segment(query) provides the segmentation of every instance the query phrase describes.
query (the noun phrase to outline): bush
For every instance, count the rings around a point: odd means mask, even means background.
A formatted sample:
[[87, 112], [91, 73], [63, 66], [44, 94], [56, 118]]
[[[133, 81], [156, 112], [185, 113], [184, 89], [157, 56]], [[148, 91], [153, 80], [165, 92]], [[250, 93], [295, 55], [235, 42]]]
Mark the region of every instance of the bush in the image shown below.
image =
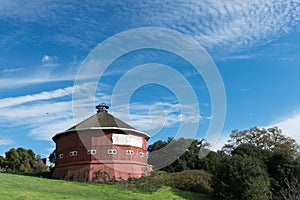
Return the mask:
[[271, 193], [269, 188], [270, 184], [269, 178], [267, 173], [263, 166], [254, 158], [245, 156], [236, 155], [231, 157], [224, 157], [221, 161], [216, 173], [213, 178], [213, 185], [214, 193], [217, 198], [226, 200], [227, 199], [243, 199], [247, 200], [258, 199], [270, 199]]
[[143, 177], [138, 179], [130, 179], [127, 181], [122, 181], [118, 182], [118, 185], [125, 189], [137, 190], [145, 192], [152, 192], [156, 191], [162, 187], [167, 186], [176, 189], [187, 191], [206, 193], [210, 193], [212, 191], [211, 184], [211, 179], [212, 175], [210, 173], [203, 170], [186, 170], [188, 171], [168, 173], [164, 171], [156, 171], [152, 172], [151, 176], [147, 177]]
[[187, 171], [172, 173], [170, 174], [169, 179], [168, 186], [181, 190], [188, 191], [204, 193], [210, 193], [212, 192], [211, 183], [211, 179], [212, 175], [209, 173], [203, 170], [185, 170]]

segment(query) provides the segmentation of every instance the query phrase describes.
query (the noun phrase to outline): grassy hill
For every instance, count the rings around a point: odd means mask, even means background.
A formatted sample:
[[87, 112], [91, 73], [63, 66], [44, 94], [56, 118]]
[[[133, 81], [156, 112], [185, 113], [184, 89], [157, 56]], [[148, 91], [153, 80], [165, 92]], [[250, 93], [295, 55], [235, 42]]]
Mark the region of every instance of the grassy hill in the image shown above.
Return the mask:
[[0, 194], [1, 200], [12, 199], [45, 199], [43, 200], [52, 199], [99, 199], [103, 200], [124, 199], [172, 199], [187, 199], [208, 200], [212, 199], [210, 197], [197, 193], [188, 192], [176, 190], [166, 187], [164, 187], [153, 193], [146, 193], [134, 192], [129, 190], [125, 190], [115, 185], [97, 184], [70, 182], [59, 180], [54, 180], [48, 179], [14, 174], [0, 173]]

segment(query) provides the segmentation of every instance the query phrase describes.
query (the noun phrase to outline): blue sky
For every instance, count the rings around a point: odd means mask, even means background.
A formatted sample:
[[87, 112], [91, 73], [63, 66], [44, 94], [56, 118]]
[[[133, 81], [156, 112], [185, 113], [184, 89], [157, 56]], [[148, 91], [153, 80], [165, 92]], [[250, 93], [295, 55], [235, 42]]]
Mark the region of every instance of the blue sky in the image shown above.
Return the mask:
[[[160, 1], [81, 1], [77, 3], [70, 1], [33, 1], [29, 3], [24, 1], [2, 0], [0, 4], [0, 155], [12, 147], [32, 148], [36, 152], [46, 157], [55, 147], [51, 139], [53, 135], [68, 128], [74, 124], [72, 104], [73, 85], [80, 67], [84, 60], [97, 45], [112, 36], [126, 30], [145, 27], [158, 27], [171, 29], [182, 33], [196, 41], [205, 49], [214, 61], [222, 77], [226, 91], [227, 105], [227, 113], [223, 130], [219, 142], [213, 148], [218, 150], [228, 138], [228, 134], [234, 129], [246, 129], [253, 126], [266, 127], [276, 125], [283, 129], [284, 133], [296, 139], [300, 143], [300, 27], [300, 4], [299, 0], [263, 1], [254, 0], [248, 1], [227, 0], [219, 1], [194, 1], [190, 0]], [[86, 81], [76, 87], [83, 91], [98, 85], [95, 95], [96, 100], [89, 98], [79, 100], [82, 106], [81, 112], [86, 118], [95, 112], [94, 108], [84, 106], [87, 102], [104, 101], [110, 104], [115, 86], [122, 76], [136, 66], [148, 63], [159, 63], [172, 67], [182, 74], [192, 86], [199, 101], [200, 114], [193, 111], [192, 106], [187, 113], [181, 113], [181, 108], [191, 106], [180, 102], [169, 88], [154, 84], [144, 85], [137, 89], [130, 99], [129, 104], [130, 119], [122, 111], [127, 105], [115, 103], [110, 112], [141, 130], [148, 132], [153, 136], [151, 142], [173, 136], [181, 123], [199, 123], [198, 138], [203, 138], [211, 119], [211, 101], [207, 87], [202, 78], [188, 62], [177, 55], [160, 50], [144, 49], [126, 54], [114, 61], [109, 67], [98, 83]], [[136, 76], [148, 78], [152, 73], [144, 73]]]

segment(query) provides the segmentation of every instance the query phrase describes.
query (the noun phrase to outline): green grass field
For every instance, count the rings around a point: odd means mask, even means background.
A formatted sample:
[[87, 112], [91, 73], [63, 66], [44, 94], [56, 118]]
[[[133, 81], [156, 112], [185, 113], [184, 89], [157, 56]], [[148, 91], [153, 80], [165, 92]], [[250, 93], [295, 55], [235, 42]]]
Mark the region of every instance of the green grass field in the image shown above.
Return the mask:
[[14, 174], [0, 173], [0, 200], [13, 199], [39, 199], [77, 199], [105, 199], [109, 200], [116, 199], [120, 200], [127, 199], [175, 199], [187, 199], [208, 200], [212, 199], [205, 195], [189, 192], [174, 190], [170, 188], [164, 187], [153, 193], [148, 193], [134, 192], [129, 190], [125, 190], [115, 185], [95, 184], [71, 182], [34, 177]]

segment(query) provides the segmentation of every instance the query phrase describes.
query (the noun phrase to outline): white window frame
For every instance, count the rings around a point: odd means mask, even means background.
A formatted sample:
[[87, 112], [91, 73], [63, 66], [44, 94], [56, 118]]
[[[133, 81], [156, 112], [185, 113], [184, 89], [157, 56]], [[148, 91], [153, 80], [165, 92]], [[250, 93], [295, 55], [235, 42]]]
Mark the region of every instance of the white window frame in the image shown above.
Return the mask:
[[65, 156], [61, 153], [62, 154], [59, 154], [58, 158], [61, 159]]
[[107, 152], [107, 154], [112, 155], [113, 155], [117, 154], [117, 150], [115, 149], [108, 149]]
[[139, 153], [140, 157], [144, 157], [144, 153], [142, 152]]
[[76, 151], [72, 151], [68, 154], [71, 156], [77, 156], [78, 154], [78, 152]]
[[132, 150], [126, 150], [126, 155], [134, 155], [134, 151]]
[[94, 149], [90, 149], [92, 150], [88, 150], [87, 153], [88, 155], [92, 155], [96, 154], [97, 151]]

